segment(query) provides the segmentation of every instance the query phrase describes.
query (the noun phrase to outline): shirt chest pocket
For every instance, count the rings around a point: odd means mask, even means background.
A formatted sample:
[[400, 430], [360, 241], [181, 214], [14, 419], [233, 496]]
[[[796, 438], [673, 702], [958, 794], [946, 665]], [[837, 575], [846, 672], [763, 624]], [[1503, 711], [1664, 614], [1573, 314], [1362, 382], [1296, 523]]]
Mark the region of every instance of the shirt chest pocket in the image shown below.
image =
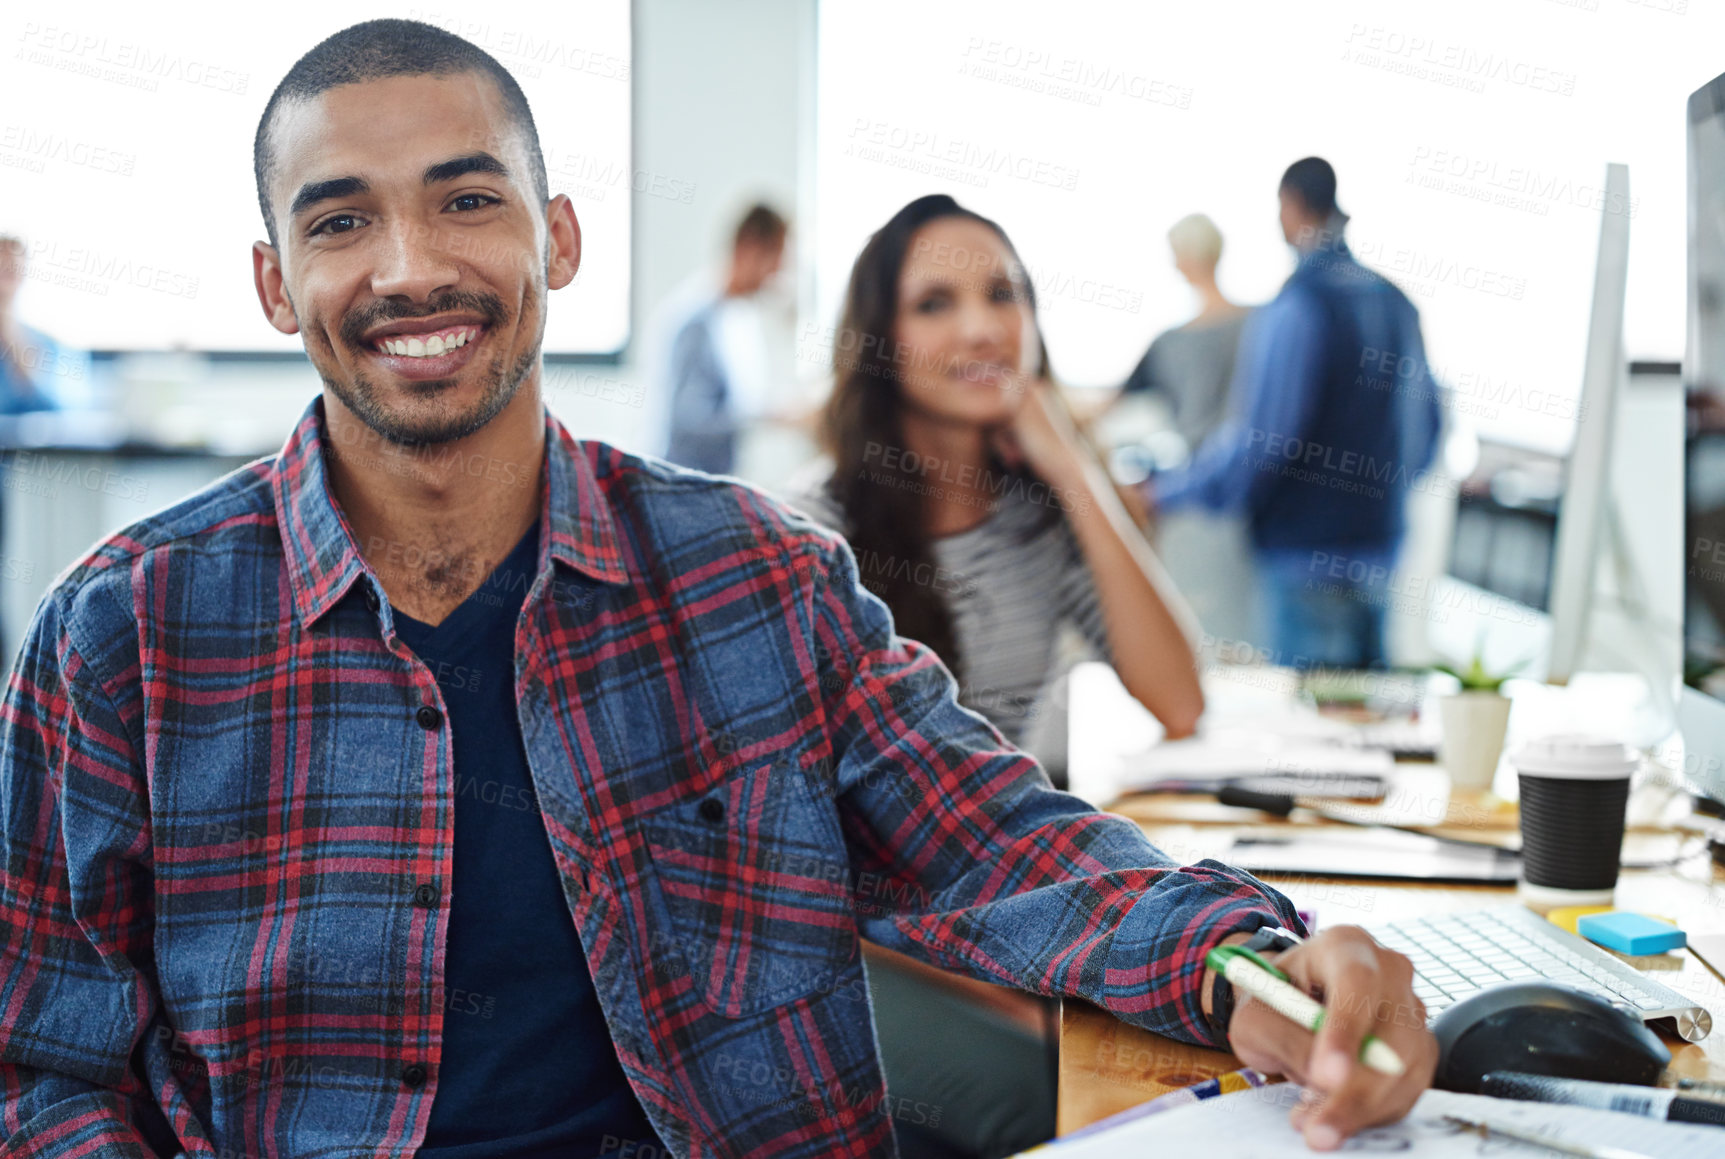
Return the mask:
[[779, 1006], [823, 987], [830, 990], [858, 947], [848, 863], [835, 807], [789, 762], [747, 767], [702, 795], [666, 807], [648, 819], [643, 832], [672, 928], [654, 939], [655, 969], [685, 970], [706, 1005], [721, 1016], [739, 1018]]

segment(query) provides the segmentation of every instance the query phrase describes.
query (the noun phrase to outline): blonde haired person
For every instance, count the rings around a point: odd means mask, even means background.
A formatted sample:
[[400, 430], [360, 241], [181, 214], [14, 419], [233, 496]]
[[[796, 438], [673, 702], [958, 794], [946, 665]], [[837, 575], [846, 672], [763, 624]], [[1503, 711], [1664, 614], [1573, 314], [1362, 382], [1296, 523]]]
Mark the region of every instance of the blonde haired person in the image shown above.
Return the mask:
[[[1156, 399], [1166, 407], [1171, 427], [1191, 452], [1226, 418], [1237, 351], [1251, 310], [1230, 300], [1218, 286], [1217, 270], [1224, 246], [1223, 236], [1213, 220], [1200, 212], [1181, 217], [1166, 233], [1175, 266], [1197, 297], [1198, 310], [1191, 319], [1158, 335], [1126, 381], [1116, 401], [1133, 396]], [[1164, 514], [1157, 524], [1157, 552], [1208, 635], [1223, 640], [1253, 639], [1254, 569], [1244, 524], [1237, 516], [1198, 509]]]

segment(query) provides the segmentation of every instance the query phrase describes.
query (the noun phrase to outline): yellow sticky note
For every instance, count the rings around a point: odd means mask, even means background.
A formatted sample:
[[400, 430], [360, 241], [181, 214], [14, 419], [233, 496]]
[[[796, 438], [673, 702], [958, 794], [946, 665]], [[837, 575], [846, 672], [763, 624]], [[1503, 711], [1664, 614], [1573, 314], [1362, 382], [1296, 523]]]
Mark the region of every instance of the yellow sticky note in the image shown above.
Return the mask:
[[[1549, 921], [1570, 933], [1578, 935], [1578, 919], [1588, 915], [1615, 912], [1618, 907], [1612, 906], [1572, 906], [1552, 909], [1546, 916]], [[1673, 925], [1677, 924], [1669, 918], [1654, 914], [1646, 915]]]

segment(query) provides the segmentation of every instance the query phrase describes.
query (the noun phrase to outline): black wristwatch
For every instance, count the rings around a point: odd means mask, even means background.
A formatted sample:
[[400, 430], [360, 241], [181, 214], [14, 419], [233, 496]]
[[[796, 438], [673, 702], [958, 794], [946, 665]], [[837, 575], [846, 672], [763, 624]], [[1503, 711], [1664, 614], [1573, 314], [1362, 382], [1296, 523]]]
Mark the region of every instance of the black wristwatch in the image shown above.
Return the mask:
[[[1229, 1029], [1235, 1003], [1233, 986], [1219, 971], [1213, 981], [1210, 1023], [1212, 1032], [1218, 1043], [1226, 1047], [1230, 1045]], [[1300, 944], [1301, 939], [1291, 931], [1279, 926], [1262, 926], [1245, 942], [1239, 947], [1259, 953], [1280, 953]]]

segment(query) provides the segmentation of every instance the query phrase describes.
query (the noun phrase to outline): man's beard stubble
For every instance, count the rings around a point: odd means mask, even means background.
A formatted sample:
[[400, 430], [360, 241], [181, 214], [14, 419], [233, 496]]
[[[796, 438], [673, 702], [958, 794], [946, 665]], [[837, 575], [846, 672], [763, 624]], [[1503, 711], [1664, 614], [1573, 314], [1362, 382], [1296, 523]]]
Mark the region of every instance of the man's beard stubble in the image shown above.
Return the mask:
[[[379, 395], [374, 383], [356, 369], [352, 382], [339, 381], [318, 367], [323, 384], [378, 437], [403, 447], [423, 447], [459, 440], [483, 428], [505, 409], [540, 359], [545, 321], [542, 311], [538, 316], [538, 331], [531, 346], [506, 369], [502, 355], [495, 357], [483, 373], [481, 398], [467, 411], [415, 424], [392, 412]], [[495, 334], [511, 321], [507, 307], [495, 294], [454, 292], [433, 300], [431, 309], [416, 314], [371, 310], [348, 316], [340, 326], [341, 337], [353, 348], [366, 348], [365, 332], [384, 322], [466, 309], [485, 316], [488, 335]], [[437, 379], [411, 385], [410, 389], [430, 397], [454, 387], [454, 379]], [[533, 314], [539, 297], [531, 281], [525, 291], [523, 314]]]

